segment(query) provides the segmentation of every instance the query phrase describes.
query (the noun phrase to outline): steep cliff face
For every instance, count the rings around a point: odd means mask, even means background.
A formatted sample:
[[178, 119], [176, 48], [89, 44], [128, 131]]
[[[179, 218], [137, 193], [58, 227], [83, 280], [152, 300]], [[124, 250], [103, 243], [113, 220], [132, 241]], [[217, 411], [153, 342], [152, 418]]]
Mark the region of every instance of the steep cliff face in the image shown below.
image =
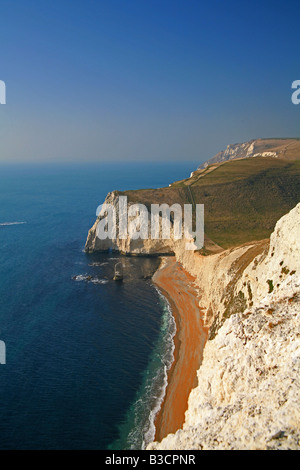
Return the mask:
[[198, 386], [191, 392], [184, 426], [174, 434], [168, 436], [160, 443], [149, 444], [150, 449], [300, 449], [300, 273], [300, 203], [295, 208], [278, 221], [269, 243], [254, 244], [227, 251], [206, 259], [191, 259], [183, 253], [177, 253], [186, 268], [197, 274], [197, 282], [203, 296], [201, 302], [207, 309], [207, 319], [213, 333], [205, 348], [203, 362], [198, 372]]
[[174, 251], [177, 259], [183, 266], [183, 267], [195, 277], [201, 299], [201, 309], [204, 314], [205, 326], [210, 327], [210, 338], [220, 326], [232, 313], [243, 311], [246, 306], [252, 303], [247, 290], [244, 294], [245, 288], [241, 289], [240, 284], [245, 268], [252, 262], [255, 257], [259, 255], [263, 257], [268, 247], [268, 240], [263, 240], [224, 251], [208, 256], [202, 256], [201, 254], [189, 252], [185, 250], [183, 244], [176, 244]]
[[222, 162], [228, 160], [239, 158], [245, 158], [253, 155], [254, 144], [254, 140], [244, 143], [240, 143], [232, 144], [228, 145], [225, 150], [218, 153], [198, 168], [205, 168], [211, 164], [216, 163]]
[[[115, 191], [108, 194], [103, 204], [111, 205], [114, 208], [116, 216], [116, 234], [111, 238], [100, 239], [97, 233], [98, 225], [103, 214], [98, 216], [93, 226], [89, 231], [85, 247], [86, 252], [102, 251], [106, 251], [110, 250], [119, 252], [123, 254], [134, 256], [143, 255], [157, 256], [168, 255], [174, 255], [175, 242], [174, 237], [174, 229], [172, 221], [170, 221], [171, 230], [169, 238], [163, 238], [162, 233], [162, 214], [159, 215], [159, 230], [157, 239], [151, 237], [151, 215], [149, 211], [147, 214], [147, 224], [149, 236], [145, 239], [141, 238], [136, 239], [130, 235], [130, 231], [129, 226], [130, 222], [136, 220], [137, 216], [126, 216], [128, 222], [127, 231], [127, 236], [123, 237], [119, 234], [120, 219], [121, 215], [119, 202], [120, 198], [120, 193]], [[191, 237], [181, 239], [183, 244], [192, 243], [194, 239]], [[129, 202], [126, 209], [128, 214], [133, 203]]]

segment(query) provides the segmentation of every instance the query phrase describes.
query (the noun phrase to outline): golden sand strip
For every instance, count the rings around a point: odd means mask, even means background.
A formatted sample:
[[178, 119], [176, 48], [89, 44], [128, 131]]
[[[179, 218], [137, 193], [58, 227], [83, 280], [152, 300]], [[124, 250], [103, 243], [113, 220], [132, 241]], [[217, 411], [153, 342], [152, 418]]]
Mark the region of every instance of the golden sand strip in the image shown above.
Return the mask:
[[156, 431], [155, 440], [161, 441], [167, 434], [176, 432], [176, 430], [182, 428], [188, 404], [188, 398], [191, 391], [197, 384], [197, 371], [201, 364], [204, 346], [207, 339], [207, 329], [203, 327], [202, 313], [199, 307], [199, 299], [197, 291], [193, 284], [195, 279], [187, 272], [182, 267], [174, 258], [168, 258], [161, 269], [156, 272], [153, 278], [154, 282], [170, 304], [176, 324], [177, 330], [174, 339], [175, 344], [174, 361], [168, 375], [168, 384], [165, 397], [160, 411], [157, 416], [155, 421]]

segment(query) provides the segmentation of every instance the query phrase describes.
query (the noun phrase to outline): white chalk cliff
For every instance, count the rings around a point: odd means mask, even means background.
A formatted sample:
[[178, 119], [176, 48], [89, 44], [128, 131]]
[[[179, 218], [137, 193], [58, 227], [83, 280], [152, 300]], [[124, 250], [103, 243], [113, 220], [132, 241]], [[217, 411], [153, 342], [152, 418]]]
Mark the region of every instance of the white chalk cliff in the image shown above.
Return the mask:
[[220, 152], [202, 164], [198, 169], [202, 169], [212, 164], [224, 162], [230, 160], [258, 157], [269, 157], [287, 160], [298, 158], [300, 145], [300, 142], [298, 138], [267, 139], [261, 139], [261, 138], [242, 143], [229, 144], [226, 149]]
[[[92, 228], [89, 230], [85, 248], [86, 252], [103, 251], [111, 250], [119, 252], [123, 254], [134, 256], [143, 255], [153, 255], [155, 256], [173, 254], [175, 248], [173, 234], [173, 226], [171, 222], [170, 239], [166, 239], [162, 238], [161, 225], [162, 216], [159, 214], [160, 223], [159, 238], [155, 239], [150, 237], [144, 239], [131, 237], [128, 233], [126, 237], [122, 238], [117, 229], [114, 237], [102, 239], [97, 236], [97, 227], [104, 213], [100, 212]], [[113, 207], [115, 211], [117, 228], [119, 228], [120, 217], [122, 217], [119, 204], [120, 195], [117, 190], [107, 194], [104, 204]], [[149, 235], [151, 232], [151, 222], [150, 213], [147, 213]], [[193, 242], [193, 238], [191, 237], [187, 239], [185, 238], [179, 242], [182, 243]], [[128, 217], [128, 221], [134, 220], [135, 217]], [[128, 203], [128, 210], [134, 204]]]
[[211, 449], [300, 449], [300, 203], [278, 221], [269, 241], [250, 244], [207, 257], [184, 251], [179, 244], [175, 250], [177, 258], [195, 277], [201, 296], [201, 306], [205, 312], [205, 320], [211, 331], [210, 339], [205, 346], [203, 362], [198, 372], [198, 386], [191, 392], [183, 428], [165, 438], [159, 443], [151, 443], [147, 448], [152, 450]]

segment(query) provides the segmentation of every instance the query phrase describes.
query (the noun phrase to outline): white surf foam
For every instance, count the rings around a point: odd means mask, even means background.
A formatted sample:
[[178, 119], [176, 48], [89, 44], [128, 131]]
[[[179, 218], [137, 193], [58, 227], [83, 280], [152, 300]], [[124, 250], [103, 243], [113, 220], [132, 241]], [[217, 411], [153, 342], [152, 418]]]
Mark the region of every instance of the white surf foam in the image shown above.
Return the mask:
[[92, 262], [94, 263], [90, 263], [89, 266], [93, 267], [96, 266], [96, 267], [100, 266], [104, 266], [110, 264], [107, 262]]
[[82, 281], [89, 282], [96, 284], [105, 284], [109, 282], [107, 279], [95, 278], [90, 276], [90, 275], [85, 274], [81, 274], [73, 277], [74, 280], [78, 282]]
[[138, 399], [132, 406], [132, 412], [134, 416], [134, 425], [128, 436], [129, 449], [135, 449], [140, 448], [145, 449], [148, 443], [154, 440], [156, 431], [155, 424], [155, 420], [164, 400], [168, 383], [168, 373], [173, 363], [175, 347], [174, 338], [176, 331], [176, 323], [169, 303], [156, 286], [154, 286], [163, 302], [163, 312], [160, 338], [158, 344], [153, 353], [153, 359], [155, 364], [153, 370], [151, 364], [145, 372], [144, 384], [142, 385]]
[[[155, 424], [155, 418], [160, 410], [165, 397], [166, 391], [168, 384], [168, 373], [174, 361], [174, 356], [175, 346], [174, 339], [176, 332], [176, 323], [169, 302], [156, 286], [154, 286], [160, 296], [163, 300], [167, 311], [167, 316], [163, 317], [165, 321], [163, 327], [166, 345], [165, 353], [162, 357], [163, 369], [163, 380], [160, 387], [160, 391], [158, 396], [156, 396], [156, 403], [150, 412], [148, 424], [148, 429], [144, 430], [143, 450], [150, 442], [154, 441], [156, 431]], [[156, 376], [153, 382], [155, 383], [160, 375], [158, 370], [157, 378]]]
[[0, 223], [0, 226], [5, 226], [20, 225], [28, 223], [24, 221], [20, 222], [16, 221], [17, 222], [4, 222]]

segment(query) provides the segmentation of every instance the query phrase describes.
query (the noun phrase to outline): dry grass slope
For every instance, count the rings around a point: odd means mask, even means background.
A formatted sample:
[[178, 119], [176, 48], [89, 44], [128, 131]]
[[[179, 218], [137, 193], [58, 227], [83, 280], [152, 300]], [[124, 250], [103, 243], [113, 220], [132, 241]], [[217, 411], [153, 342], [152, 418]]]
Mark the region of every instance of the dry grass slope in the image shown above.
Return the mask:
[[149, 189], [124, 192], [130, 202], [144, 204], [150, 209], [151, 204], [157, 203], [159, 204], [166, 203], [170, 205], [177, 203], [182, 205], [186, 203], [199, 204], [205, 204], [205, 229], [206, 237], [225, 249], [253, 241], [263, 240], [269, 237], [274, 228], [276, 221], [295, 206], [300, 200], [300, 160], [276, 159], [269, 157], [257, 157], [255, 158], [239, 159], [212, 165], [203, 170], [196, 171], [191, 178], [174, 183], [169, 187], [157, 189]]

